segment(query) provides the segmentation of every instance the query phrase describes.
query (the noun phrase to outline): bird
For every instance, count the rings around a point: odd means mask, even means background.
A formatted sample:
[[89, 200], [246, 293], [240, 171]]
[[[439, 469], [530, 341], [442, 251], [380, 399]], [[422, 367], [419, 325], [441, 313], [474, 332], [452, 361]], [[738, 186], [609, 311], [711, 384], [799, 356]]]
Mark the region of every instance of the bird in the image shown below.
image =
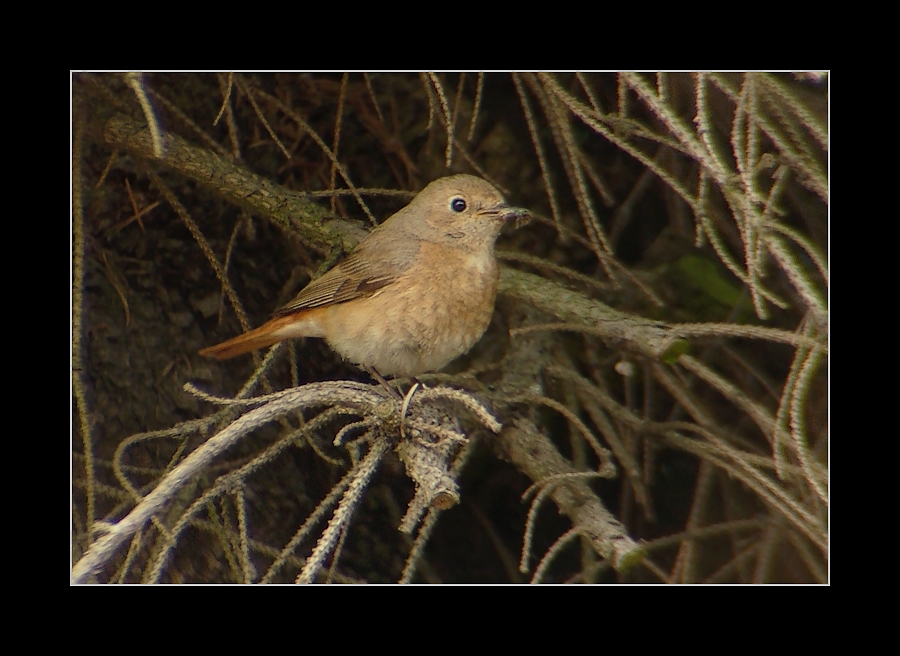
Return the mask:
[[472, 175], [460, 174], [437, 179], [426, 186], [408, 204], [371, 231], [346, 258], [310, 284], [263, 325], [227, 341], [201, 350], [201, 355], [223, 360], [292, 338], [307, 337], [323, 338], [341, 357], [364, 368], [375, 376], [410, 377], [439, 370], [476, 344], [490, 323], [498, 289], [499, 271], [493, 247], [505, 222], [527, 216], [527, 210], [510, 206], [493, 184]]

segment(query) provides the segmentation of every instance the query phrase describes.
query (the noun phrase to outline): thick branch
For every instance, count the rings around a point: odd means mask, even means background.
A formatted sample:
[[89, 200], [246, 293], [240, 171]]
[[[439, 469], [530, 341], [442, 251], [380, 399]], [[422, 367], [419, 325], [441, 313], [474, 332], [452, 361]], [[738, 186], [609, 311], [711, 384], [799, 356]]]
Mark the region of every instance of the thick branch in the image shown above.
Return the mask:
[[569, 330], [577, 330], [578, 326], [590, 328], [590, 333], [598, 336], [610, 345], [624, 347], [656, 360], [672, 361], [686, 349], [686, 343], [665, 323], [645, 319], [618, 311], [581, 293], [569, 290], [562, 286], [539, 276], [508, 268], [502, 266], [499, 292], [508, 296], [522, 300], [540, 310], [552, 315], [569, 324]]
[[[588, 537], [598, 554], [609, 561], [616, 570], [623, 573], [641, 561], [645, 554], [644, 549], [629, 537], [624, 527], [605, 507], [597, 495], [583, 482], [563, 480], [556, 483], [547, 483], [555, 486], [550, 494], [562, 512], [566, 514], [580, 533]], [[577, 472], [546, 437], [528, 420], [516, 419], [508, 424], [492, 443], [523, 472], [538, 483], [549, 478]]]

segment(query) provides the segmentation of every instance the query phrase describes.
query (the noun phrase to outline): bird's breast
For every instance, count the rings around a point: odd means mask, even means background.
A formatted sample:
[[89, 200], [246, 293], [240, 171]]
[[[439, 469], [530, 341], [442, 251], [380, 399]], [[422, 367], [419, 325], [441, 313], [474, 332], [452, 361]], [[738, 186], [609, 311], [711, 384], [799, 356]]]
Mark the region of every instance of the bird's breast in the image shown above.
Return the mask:
[[330, 307], [325, 327], [326, 338], [333, 348], [345, 358], [362, 365], [375, 367], [383, 375], [410, 376], [437, 370], [471, 348], [484, 332], [491, 320], [498, 286], [498, 268], [492, 252], [476, 254], [425, 243], [421, 247], [415, 262], [397, 282], [380, 289], [370, 297]]

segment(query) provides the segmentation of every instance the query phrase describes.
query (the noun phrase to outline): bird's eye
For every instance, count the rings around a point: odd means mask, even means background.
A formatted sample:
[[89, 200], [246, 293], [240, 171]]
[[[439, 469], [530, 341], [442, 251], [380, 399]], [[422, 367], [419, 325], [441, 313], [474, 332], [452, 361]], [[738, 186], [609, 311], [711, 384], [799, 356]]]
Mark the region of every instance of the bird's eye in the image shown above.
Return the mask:
[[456, 197], [450, 200], [450, 208], [455, 212], [460, 213], [466, 210], [467, 206], [466, 201], [462, 198]]

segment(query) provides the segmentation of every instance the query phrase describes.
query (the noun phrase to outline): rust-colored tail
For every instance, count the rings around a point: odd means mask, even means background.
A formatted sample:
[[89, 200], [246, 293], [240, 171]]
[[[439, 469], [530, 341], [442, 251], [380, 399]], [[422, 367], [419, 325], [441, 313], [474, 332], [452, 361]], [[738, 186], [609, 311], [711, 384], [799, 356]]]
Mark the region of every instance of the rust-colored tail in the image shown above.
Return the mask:
[[271, 320], [259, 327], [219, 344], [201, 350], [198, 354], [208, 357], [212, 357], [218, 360], [228, 359], [248, 352], [269, 346], [293, 336], [302, 336], [295, 334], [287, 334], [286, 328], [296, 322], [296, 315], [291, 315]]

